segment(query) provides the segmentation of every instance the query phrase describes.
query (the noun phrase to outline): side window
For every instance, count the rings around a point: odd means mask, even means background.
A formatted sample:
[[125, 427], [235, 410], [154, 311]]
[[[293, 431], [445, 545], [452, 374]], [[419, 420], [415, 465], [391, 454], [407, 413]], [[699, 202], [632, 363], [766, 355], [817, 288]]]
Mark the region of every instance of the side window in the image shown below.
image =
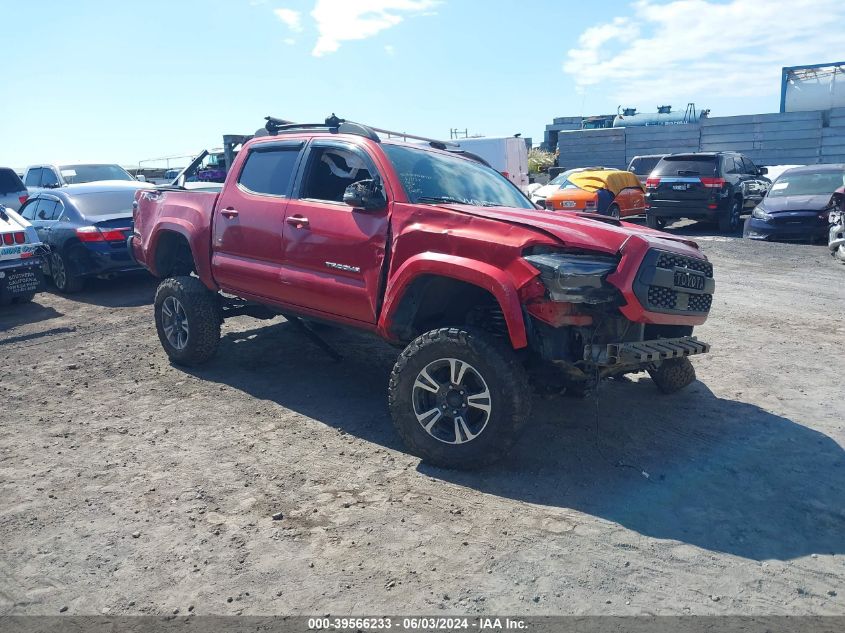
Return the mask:
[[27, 201], [25, 205], [22, 208], [20, 212], [23, 218], [31, 221], [35, 219], [35, 215], [37, 210], [37, 206], [40, 199], [34, 198]]
[[742, 167], [741, 163], [738, 163], [735, 157], [728, 155], [724, 156], [724, 167], [725, 173], [730, 174], [738, 174], [742, 173]]
[[347, 187], [353, 183], [372, 178], [370, 162], [362, 153], [356, 150], [340, 146], [329, 146], [325, 147], [314, 147], [310, 153], [307, 170], [302, 184], [301, 198], [337, 202], [342, 202], [344, 193]]
[[36, 219], [42, 221], [49, 221], [53, 220], [58, 205], [55, 200], [47, 199], [39, 199], [38, 209], [36, 215]]
[[40, 182], [42, 170], [41, 168], [34, 168], [27, 171], [25, 178], [25, 186], [30, 187], [40, 187]]
[[299, 153], [299, 146], [292, 146], [288, 148], [256, 149], [251, 150], [243, 167], [238, 180], [239, 184], [253, 193], [277, 196], [289, 196], [291, 183]]
[[59, 185], [59, 181], [54, 171], [50, 168], [45, 168], [42, 170], [41, 185], [43, 187], [55, 187]]
[[753, 175], [757, 175], [757, 168], [751, 160], [746, 157], [742, 157], [743, 162], [744, 166], [744, 173]]

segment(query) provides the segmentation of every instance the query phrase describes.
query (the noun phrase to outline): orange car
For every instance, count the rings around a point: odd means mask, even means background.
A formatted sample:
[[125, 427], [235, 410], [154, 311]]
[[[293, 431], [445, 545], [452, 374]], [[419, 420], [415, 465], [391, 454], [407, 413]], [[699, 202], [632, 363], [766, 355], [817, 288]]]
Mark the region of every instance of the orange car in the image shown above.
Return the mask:
[[554, 180], [560, 179], [559, 188], [545, 198], [545, 209], [554, 210], [583, 211], [599, 213], [617, 218], [645, 214], [644, 190], [636, 175], [627, 171], [602, 168], [571, 169]]

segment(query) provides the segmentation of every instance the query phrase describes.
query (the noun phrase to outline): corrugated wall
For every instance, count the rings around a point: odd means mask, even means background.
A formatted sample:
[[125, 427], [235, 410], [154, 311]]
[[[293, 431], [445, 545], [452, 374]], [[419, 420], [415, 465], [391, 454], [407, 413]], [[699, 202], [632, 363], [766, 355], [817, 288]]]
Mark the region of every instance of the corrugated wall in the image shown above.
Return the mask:
[[568, 131], [560, 131], [558, 142], [560, 167], [601, 166], [625, 168], [632, 157], [637, 155], [699, 151], [736, 151], [746, 154], [759, 165], [796, 164], [812, 164], [836, 162], [845, 162], [845, 107], [827, 111], [799, 112], [706, 118], [697, 124]]

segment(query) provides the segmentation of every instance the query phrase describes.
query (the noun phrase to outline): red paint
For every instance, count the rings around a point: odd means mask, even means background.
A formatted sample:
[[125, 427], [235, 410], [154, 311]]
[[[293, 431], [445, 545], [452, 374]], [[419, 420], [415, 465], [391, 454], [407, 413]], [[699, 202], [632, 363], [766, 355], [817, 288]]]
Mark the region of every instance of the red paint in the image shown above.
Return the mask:
[[272, 136], [253, 139], [238, 155], [220, 194], [173, 190], [138, 192], [132, 252], [137, 260], [156, 274], [154, 252], [167, 231], [183, 236], [191, 248], [200, 279], [209, 287], [301, 314], [325, 318], [373, 331], [391, 340], [394, 317], [410, 284], [422, 275], [438, 275], [473, 284], [490, 292], [500, 305], [514, 349], [528, 345], [523, 309], [551, 325], [588, 323], [589, 316], [578, 314], [574, 306], [541, 300], [544, 291], [536, 270], [521, 257], [531, 246], [546, 246], [621, 255], [619, 267], [607, 280], [621, 290], [627, 304], [620, 309], [629, 320], [646, 323], [699, 324], [705, 318], [649, 313], [641, 307], [631, 289], [643, 256], [651, 246], [693, 257], [703, 257], [694, 241], [589, 214], [457, 205], [410, 205], [393, 168], [379, 144], [359, 136], [319, 133], [284, 136], [284, 140], [308, 142], [314, 138], [339, 140], [360, 147], [378, 168], [389, 204], [382, 210], [366, 211], [335, 203], [255, 195], [237, 185], [237, 177], [251, 147], [280, 139]]

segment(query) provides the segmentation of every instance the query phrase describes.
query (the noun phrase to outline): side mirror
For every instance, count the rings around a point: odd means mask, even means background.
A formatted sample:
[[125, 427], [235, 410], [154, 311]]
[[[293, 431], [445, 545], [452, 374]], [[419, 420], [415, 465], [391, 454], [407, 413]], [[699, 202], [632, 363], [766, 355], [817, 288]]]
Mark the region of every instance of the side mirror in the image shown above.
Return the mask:
[[758, 175], [764, 175], [768, 174], [768, 169], [765, 167], [761, 167], [756, 171], [758, 171]]
[[348, 186], [345, 190], [343, 197], [343, 202], [352, 207], [368, 210], [384, 208], [386, 202], [380, 182], [369, 179], [356, 182]]
[[140, 174], [136, 176], [136, 179], [141, 182], [147, 182], [147, 179], [145, 175]]

